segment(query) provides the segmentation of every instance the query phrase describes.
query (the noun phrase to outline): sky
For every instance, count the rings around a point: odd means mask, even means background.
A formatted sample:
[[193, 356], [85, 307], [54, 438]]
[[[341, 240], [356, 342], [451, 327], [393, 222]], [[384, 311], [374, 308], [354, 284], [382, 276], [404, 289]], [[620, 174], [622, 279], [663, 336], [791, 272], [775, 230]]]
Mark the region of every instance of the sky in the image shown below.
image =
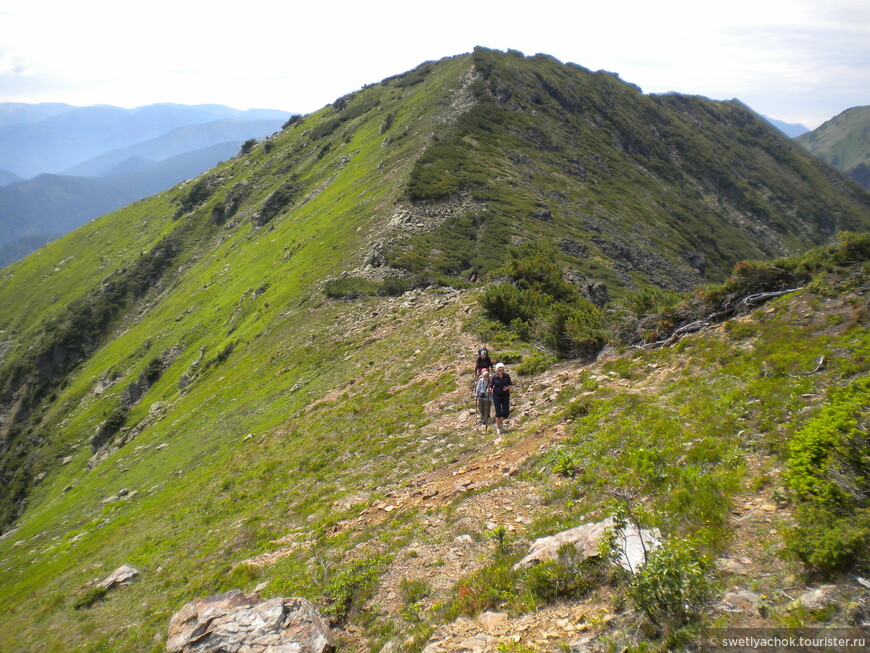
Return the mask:
[[186, 104], [222, 104], [241, 109], [258, 107], [309, 113], [358, 88], [410, 69], [421, 63], [471, 51], [477, 45], [500, 50], [515, 49], [529, 55], [541, 53], [594, 70], [615, 72], [647, 93], [678, 92], [723, 100], [736, 98], [768, 117], [813, 128], [850, 107], [870, 105], [870, 2], [866, 0], [733, 0], [713, 3], [706, 0], [614, 0], [610, 2], [579, 0], [444, 0], [426, 3], [386, 0], [311, 2], [251, 0], [229, 4], [186, 0], [152, 0], [136, 3], [99, 0], [4, 0], [0, 7], [0, 102], [62, 102], [78, 106], [101, 104], [131, 107], [163, 102]]

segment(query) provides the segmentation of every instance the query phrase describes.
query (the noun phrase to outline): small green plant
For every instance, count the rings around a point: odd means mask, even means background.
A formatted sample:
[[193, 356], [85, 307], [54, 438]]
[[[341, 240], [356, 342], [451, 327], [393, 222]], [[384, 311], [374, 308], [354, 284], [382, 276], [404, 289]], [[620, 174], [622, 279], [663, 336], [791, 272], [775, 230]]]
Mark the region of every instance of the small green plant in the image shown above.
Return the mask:
[[375, 556], [362, 560], [353, 561], [334, 578], [327, 586], [327, 595], [329, 604], [325, 611], [339, 622], [346, 620], [354, 607], [362, 605], [371, 595], [376, 585], [378, 577], [382, 569], [389, 561], [389, 556]]
[[550, 459], [552, 472], [557, 475], [569, 478], [574, 478], [581, 469], [581, 462], [574, 454], [564, 449], [560, 449], [551, 454]]
[[406, 605], [418, 603], [429, 595], [431, 590], [429, 586], [425, 581], [418, 579], [412, 579], [404, 578], [400, 583], [399, 589], [402, 602]]
[[497, 552], [502, 555], [506, 555], [509, 551], [508, 529], [503, 525], [499, 525], [490, 533], [490, 537], [496, 542]]

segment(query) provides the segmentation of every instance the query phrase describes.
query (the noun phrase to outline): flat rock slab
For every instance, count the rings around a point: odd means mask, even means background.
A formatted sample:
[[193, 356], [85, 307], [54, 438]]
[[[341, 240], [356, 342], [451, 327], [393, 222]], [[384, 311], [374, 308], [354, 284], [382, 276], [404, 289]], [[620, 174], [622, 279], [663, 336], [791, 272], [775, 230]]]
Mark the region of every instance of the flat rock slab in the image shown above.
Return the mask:
[[[527, 554], [514, 568], [526, 567], [548, 559], [554, 560], [558, 559], [558, 551], [564, 544], [573, 544], [584, 559], [599, 555], [601, 539], [609, 531], [615, 529], [615, 521], [611, 516], [599, 522], [586, 524], [549, 536], [535, 540]], [[647, 554], [661, 545], [658, 530], [639, 529], [632, 524], [627, 524], [621, 529], [616, 529], [617, 564], [633, 574], [645, 564], [645, 550]]]
[[333, 650], [333, 641], [328, 625], [315, 606], [305, 599], [277, 597], [263, 602], [256, 593], [246, 595], [237, 589], [221, 594], [189, 602], [171, 618], [168, 631], [167, 650], [172, 653], [247, 653], [255, 651], [265, 653], [326, 653]]
[[136, 569], [128, 565], [122, 565], [111, 573], [111, 574], [97, 584], [97, 586], [108, 590], [113, 587], [127, 582], [133, 578], [139, 575], [140, 572]]

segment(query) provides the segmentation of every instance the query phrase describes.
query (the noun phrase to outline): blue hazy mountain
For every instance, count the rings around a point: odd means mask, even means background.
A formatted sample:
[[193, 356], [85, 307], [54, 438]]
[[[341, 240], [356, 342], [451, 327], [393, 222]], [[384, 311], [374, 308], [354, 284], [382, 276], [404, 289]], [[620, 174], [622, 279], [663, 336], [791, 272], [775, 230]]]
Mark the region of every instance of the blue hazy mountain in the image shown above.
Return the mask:
[[217, 144], [246, 140], [251, 138], [260, 139], [279, 130], [286, 118], [249, 121], [233, 119], [224, 119], [201, 124], [184, 126], [152, 139], [129, 146], [113, 150], [64, 170], [62, 174], [91, 177], [108, 174], [131, 159], [135, 160], [142, 159], [155, 162], [185, 153], [204, 149]]
[[20, 103], [0, 103], [0, 127], [5, 127], [10, 125], [32, 123], [41, 121], [48, 118], [71, 110], [76, 108], [70, 105], [62, 103], [40, 103], [36, 104]]
[[[23, 178], [29, 178], [45, 173], [58, 174], [108, 152], [158, 138], [180, 128], [223, 120], [257, 121], [264, 120], [286, 120], [292, 113], [284, 111], [261, 109], [243, 111], [219, 105], [196, 105], [158, 104], [129, 109], [103, 105], [63, 109], [63, 105], [34, 105], [31, 110], [19, 104], [0, 104], [0, 115], [6, 115], [0, 126], [0, 169], [5, 169]], [[34, 120], [40, 111], [48, 115], [43, 118]], [[201, 144], [195, 150], [206, 146]]]
[[769, 117], [762, 114], [762, 117], [786, 135], [792, 138], [794, 138], [803, 134], [812, 131], [803, 124], [795, 123], [789, 123], [772, 118]]
[[8, 185], [22, 180], [18, 175], [5, 170], [0, 169], [0, 187]]
[[0, 188], [0, 268], [25, 256], [46, 243], [99, 216], [166, 189], [181, 181], [195, 176], [238, 154], [242, 141], [233, 141], [182, 154], [156, 162], [140, 158], [129, 159], [118, 166], [112, 174], [93, 178], [46, 174]]

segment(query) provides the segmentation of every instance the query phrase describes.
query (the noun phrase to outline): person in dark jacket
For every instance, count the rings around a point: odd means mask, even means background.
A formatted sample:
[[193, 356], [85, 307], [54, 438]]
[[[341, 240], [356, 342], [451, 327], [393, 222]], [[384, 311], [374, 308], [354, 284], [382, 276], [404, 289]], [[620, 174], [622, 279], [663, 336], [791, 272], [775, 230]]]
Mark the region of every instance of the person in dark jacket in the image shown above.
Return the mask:
[[478, 379], [483, 369], [491, 370], [493, 366], [490, 357], [486, 348], [481, 347], [478, 352], [478, 357], [476, 362], [474, 375], [475, 379]]
[[503, 427], [503, 421], [508, 418], [510, 410], [510, 389], [513, 385], [510, 377], [505, 370], [503, 363], [498, 363], [495, 367], [496, 373], [491, 378], [489, 386], [489, 391], [492, 395], [496, 419], [496, 433], [500, 434]]

